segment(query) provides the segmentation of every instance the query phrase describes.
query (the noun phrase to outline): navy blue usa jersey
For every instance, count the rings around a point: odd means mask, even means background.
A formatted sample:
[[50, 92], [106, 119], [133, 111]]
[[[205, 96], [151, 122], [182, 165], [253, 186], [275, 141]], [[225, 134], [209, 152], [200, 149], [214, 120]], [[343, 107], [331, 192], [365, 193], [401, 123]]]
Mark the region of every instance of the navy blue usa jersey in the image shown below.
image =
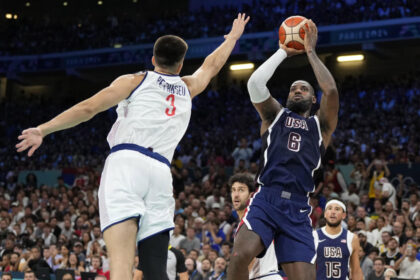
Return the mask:
[[258, 179], [258, 183], [265, 187], [278, 187], [289, 192], [304, 195], [314, 191], [313, 175], [315, 170], [318, 169], [321, 163], [321, 155], [324, 151], [318, 116], [312, 116], [308, 118], [303, 117], [293, 112], [286, 108], [282, 108], [273, 122], [263, 136], [262, 143], [263, 141], [260, 165], [260, 170]]
[[326, 233], [324, 227], [314, 232], [314, 237], [317, 248], [316, 250], [317, 254], [316, 265], [317, 280], [334, 279], [347, 280], [349, 276], [349, 264], [352, 251], [352, 242], [354, 234], [343, 228], [341, 233], [335, 236], [332, 236]]

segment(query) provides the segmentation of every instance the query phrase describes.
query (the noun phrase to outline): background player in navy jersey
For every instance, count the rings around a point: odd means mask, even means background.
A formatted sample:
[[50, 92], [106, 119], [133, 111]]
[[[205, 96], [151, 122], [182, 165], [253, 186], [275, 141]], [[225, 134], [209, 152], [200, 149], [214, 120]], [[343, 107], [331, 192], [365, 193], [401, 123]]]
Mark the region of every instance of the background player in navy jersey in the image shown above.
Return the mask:
[[342, 228], [341, 222], [346, 216], [346, 205], [340, 200], [336, 199], [332, 199], [327, 202], [324, 214], [327, 225], [313, 232], [317, 250], [316, 269], [317, 275], [316, 280], [335, 279], [347, 280], [345, 279], [359, 280], [363, 280], [363, 274], [360, 266], [358, 253], [360, 249], [360, 244], [357, 235]]
[[317, 102], [313, 87], [306, 81], [295, 81], [291, 86], [285, 109], [271, 96], [266, 85], [277, 67], [286, 57], [305, 52], [287, 48], [283, 46], [254, 72], [248, 82], [248, 88], [251, 100], [262, 120], [261, 131], [263, 142], [261, 157], [261, 168], [257, 180], [260, 186], [251, 200], [242, 222], [247, 226], [241, 226], [235, 239], [233, 252], [228, 271], [228, 279], [233, 280], [248, 279], [248, 273], [244, 269], [254, 257], [263, 255], [273, 239], [278, 260], [289, 280], [312, 280], [316, 278], [315, 264], [316, 254], [310, 218], [309, 193], [314, 191], [313, 173], [320, 166], [322, 150], [329, 144], [331, 136], [337, 125], [339, 105], [338, 93], [334, 79], [328, 70], [318, 57], [315, 51], [317, 39], [317, 28], [312, 21], [308, 20], [304, 28], [306, 33], [304, 44], [307, 56], [323, 94], [319, 110], [315, 116], [310, 116], [311, 106]]

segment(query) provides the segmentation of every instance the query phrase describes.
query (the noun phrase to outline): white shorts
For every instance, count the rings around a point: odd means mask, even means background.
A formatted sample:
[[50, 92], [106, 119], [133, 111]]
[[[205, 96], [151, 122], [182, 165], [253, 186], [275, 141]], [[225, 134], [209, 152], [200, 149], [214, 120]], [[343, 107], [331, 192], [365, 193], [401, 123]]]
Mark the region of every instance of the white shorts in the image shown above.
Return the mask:
[[139, 218], [139, 229], [137, 235], [137, 241], [140, 241], [157, 233], [172, 229], [174, 225], [173, 221], [174, 215], [175, 204], [173, 196], [172, 178], [169, 166], [162, 162], [136, 151], [128, 150], [120, 150], [109, 155], [106, 160], [102, 174], [98, 196], [99, 196], [99, 205], [101, 230], [104, 231], [111, 226], [133, 218]]

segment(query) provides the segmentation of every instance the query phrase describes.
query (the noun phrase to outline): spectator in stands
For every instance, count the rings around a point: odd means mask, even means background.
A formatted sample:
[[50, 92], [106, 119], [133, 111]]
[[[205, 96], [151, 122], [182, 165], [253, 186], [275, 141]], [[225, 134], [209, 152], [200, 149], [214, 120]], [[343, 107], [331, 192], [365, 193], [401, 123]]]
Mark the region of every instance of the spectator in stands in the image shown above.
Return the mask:
[[62, 276], [62, 280], [74, 280], [74, 278], [72, 274], [70, 273], [66, 273]]
[[36, 275], [35, 277], [35, 272], [31, 270], [25, 270], [24, 275], [24, 280], [37, 280]]
[[378, 182], [379, 196], [382, 200], [382, 203], [385, 203], [387, 201], [391, 202], [395, 210], [396, 208], [396, 191], [394, 186], [390, 183], [386, 177], [382, 177]]
[[1, 278], [1, 280], [13, 280], [12, 274], [9, 272], [3, 272]]
[[192, 249], [199, 250], [200, 250], [200, 241], [195, 235], [195, 231], [193, 227], [191, 226], [190, 225], [187, 229], [187, 233], [186, 238], [179, 242], [179, 248], [185, 249], [188, 254]]
[[226, 269], [226, 261], [224, 258], [220, 257], [218, 257], [215, 261], [213, 271], [207, 279], [210, 280], [223, 280], [227, 279], [227, 275], [225, 271]]
[[416, 259], [416, 244], [412, 241], [414, 240], [409, 240], [403, 250], [403, 254], [395, 263], [395, 267], [394, 265], [395, 270], [399, 271], [399, 277], [402, 278], [411, 279], [415, 279], [420, 277], [420, 261]]
[[97, 255], [94, 255], [91, 259], [91, 266], [89, 269], [90, 272], [94, 272], [98, 274], [98, 275], [102, 275], [106, 277], [109, 280], [110, 278], [110, 272], [108, 271], [104, 271], [103, 266], [103, 262], [101, 256]]
[[185, 267], [187, 268], [188, 276], [188, 280], [203, 280], [203, 278], [202, 276], [197, 269], [197, 266], [196, 261], [191, 258], [187, 258], [185, 261]]
[[362, 249], [361, 252], [363, 252], [359, 255], [362, 255], [362, 258], [360, 263], [363, 274], [365, 279], [367, 279], [368, 275], [373, 271], [373, 262], [376, 257], [378, 257], [379, 253], [379, 252], [378, 248], [374, 247], [373, 246], [367, 254], [366, 255]]
[[185, 236], [181, 234], [181, 229], [179, 225], [177, 224], [175, 224], [174, 229], [171, 234], [170, 237], [170, 245], [173, 247], [177, 248], [181, 247], [179, 245], [182, 240], [185, 239]]
[[395, 269], [395, 264], [397, 260], [401, 258], [402, 254], [399, 251], [399, 247], [398, 249], [399, 243], [399, 238], [396, 236], [392, 236], [392, 237], [388, 243], [388, 247], [386, 252], [385, 252], [380, 255], [384, 260], [385, 264], [390, 267]]
[[351, 173], [350, 172], [350, 177], [355, 184], [358, 191], [363, 190], [365, 189], [366, 182], [365, 184], [365, 178], [367, 177], [366, 170], [365, 166], [363, 162], [357, 162], [355, 165], [355, 167]]
[[366, 279], [367, 280], [384, 280], [384, 260], [380, 257], [378, 257], [374, 259], [374, 263], [373, 270], [368, 276]]
[[384, 273], [384, 280], [388, 280], [395, 279], [397, 276], [397, 274], [395, 270], [391, 268], [387, 268]]
[[241, 138], [239, 146], [236, 147], [232, 154], [233, 159], [234, 157], [235, 163], [234, 167], [237, 168], [239, 167], [239, 161], [243, 159], [245, 166], [245, 168], [248, 168], [250, 163], [250, 159], [251, 159], [253, 153], [252, 149], [248, 147], [248, 143], [246, 138]]
[[360, 246], [363, 250], [365, 254], [368, 254], [371, 250], [373, 247], [373, 245], [368, 242], [367, 239], [367, 232], [364, 230], [360, 230], [358, 233], [358, 235]]
[[207, 280], [210, 276], [212, 272], [212, 265], [211, 261], [207, 258], [203, 259], [201, 262], [201, 268], [202, 272], [203, 280]]
[[384, 177], [389, 177], [390, 173], [387, 164], [384, 160], [378, 159], [376, 158], [371, 162], [366, 171], [368, 176], [369, 182], [369, 196], [370, 198], [374, 198], [378, 195], [379, 197], [379, 193], [375, 193], [375, 183]]
[[29, 257], [25, 264], [24, 263], [23, 269], [25, 270], [28, 268], [32, 269], [30, 270], [36, 273], [37, 272], [39, 268], [43, 267], [44, 268], [49, 268], [50, 272], [52, 272], [52, 270], [51, 268], [45, 260], [41, 258], [41, 255], [40, 248], [36, 246], [32, 248], [31, 247], [31, 252]]
[[74, 252], [71, 252], [69, 256], [69, 257], [65, 263], [63, 268], [66, 269], [74, 270], [75, 271], [75, 275], [78, 277], [82, 274], [80, 273], [85, 271], [85, 270], [83, 266], [81, 265], [79, 260], [77, 256]]
[[226, 237], [222, 229], [219, 228], [220, 222], [216, 219], [212, 219], [214, 220], [210, 220], [204, 224], [204, 228], [206, 237], [204, 242], [210, 244], [213, 250], [214, 249], [219, 255], [219, 253], [221, 249], [221, 245], [226, 239]]
[[348, 187], [348, 191], [346, 191], [342, 192], [341, 196], [342, 200], [346, 202], [350, 201], [351, 202], [355, 205], [359, 205], [360, 203], [360, 199], [358, 194], [357, 187], [355, 183], [350, 183]]
[[103, 275], [97, 275], [96, 277], [95, 275], [95, 280], [110, 280], [108, 278]]

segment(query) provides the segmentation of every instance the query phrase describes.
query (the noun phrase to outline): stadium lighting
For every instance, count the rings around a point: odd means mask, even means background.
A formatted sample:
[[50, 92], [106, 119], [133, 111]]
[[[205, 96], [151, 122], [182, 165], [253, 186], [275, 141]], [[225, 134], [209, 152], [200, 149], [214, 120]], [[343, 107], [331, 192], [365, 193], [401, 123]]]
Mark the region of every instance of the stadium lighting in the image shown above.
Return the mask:
[[245, 63], [241, 64], [234, 64], [230, 66], [230, 70], [234, 71], [243, 70], [252, 69], [254, 68], [254, 64], [252, 63]]
[[137, 0], [131, 0], [134, 2], [132, 3], [137, 3], [139, 1]]
[[354, 55], [348, 55], [338, 56], [337, 59], [338, 62], [349, 62], [360, 61], [364, 60], [364, 55], [362, 54], [358, 54]]
[[30, 2], [26, 2], [25, 5], [26, 7], [30, 7], [31, 3]]
[[100, 0], [96, 3], [99, 5], [102, 5], [103, 3], [104, 2]]
[[13, 17], [14, 20], [17, 20], [18, 19], [18, 15], [16, 13]]
[[68, 6], [68, 2], [64, 1], [66, 2], [63, 2], [63, 6]]
[[12, 19], [12, 14], [8, 13], [6, 15], [5, 13], [5, 18], [8, 19]]
[[122, 46], [123, 45], [119, 43], [115, 43], [117, 44], [114, 44], [114, 48], [121, 48]]

